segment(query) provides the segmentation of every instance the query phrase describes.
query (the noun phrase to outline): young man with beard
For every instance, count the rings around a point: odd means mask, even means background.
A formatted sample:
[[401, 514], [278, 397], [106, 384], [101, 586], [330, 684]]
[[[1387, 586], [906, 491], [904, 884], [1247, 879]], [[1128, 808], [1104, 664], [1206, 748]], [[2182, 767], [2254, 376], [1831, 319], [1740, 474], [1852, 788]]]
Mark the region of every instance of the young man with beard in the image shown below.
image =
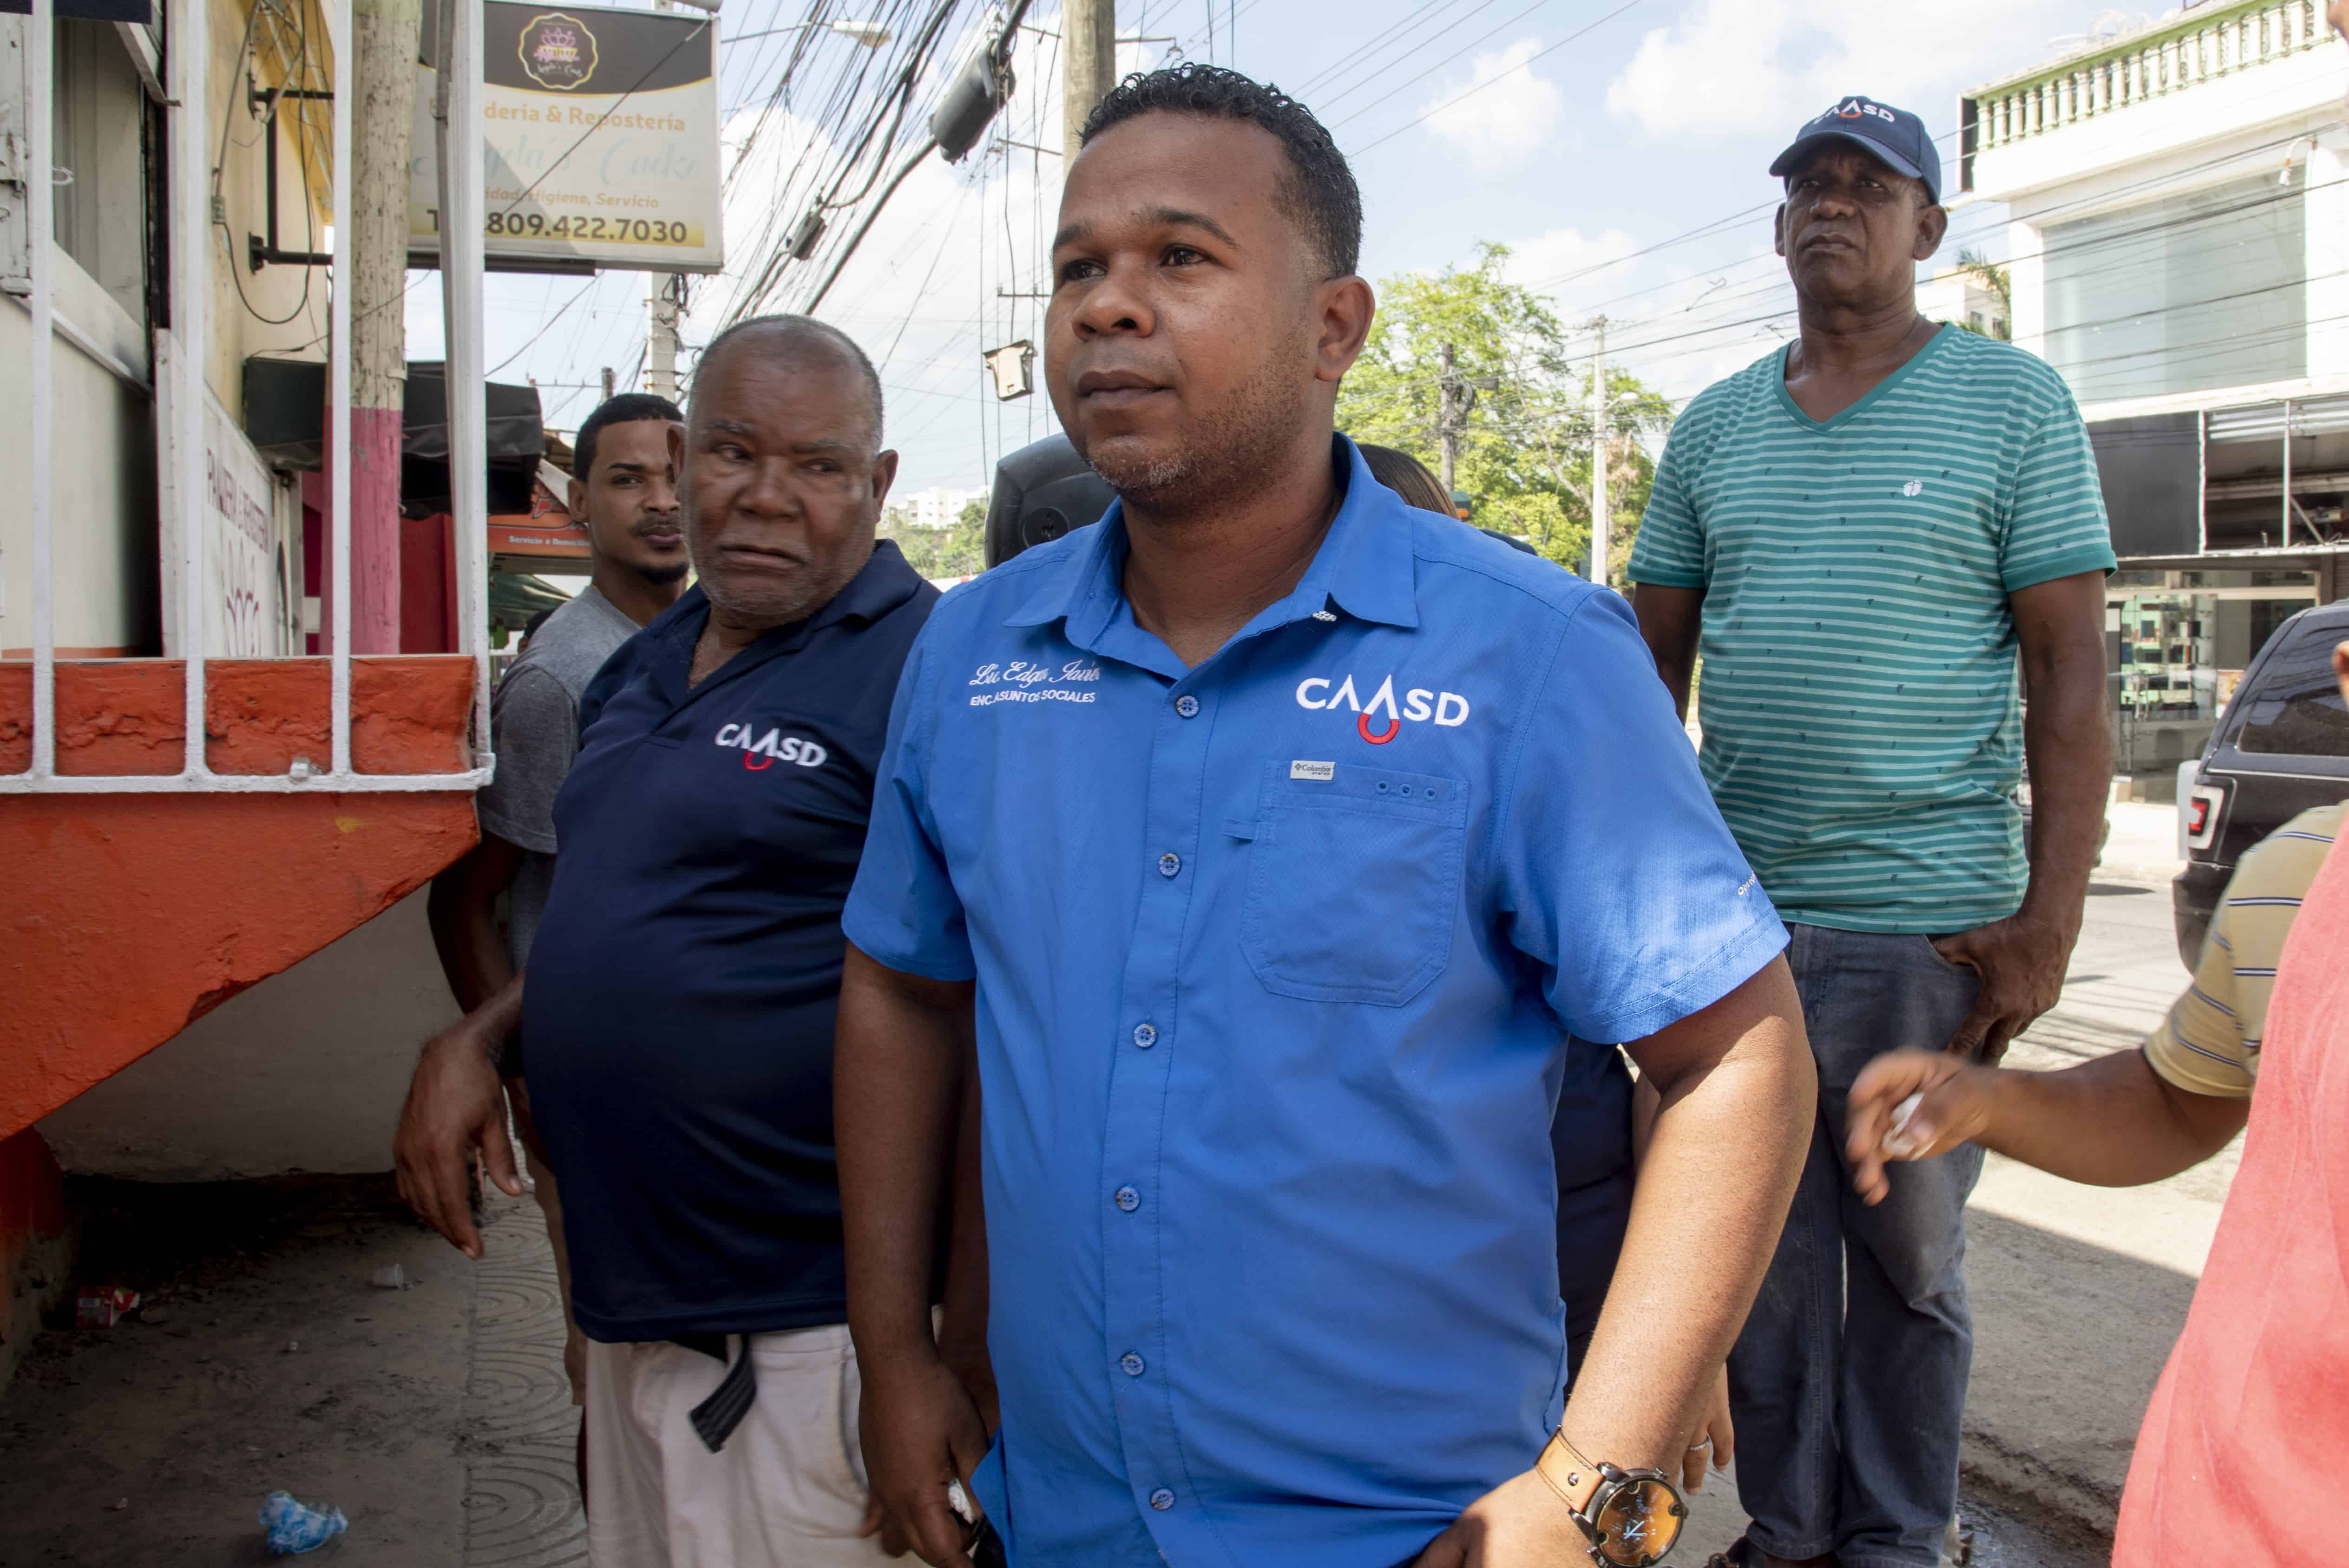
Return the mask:
[[574, 1308], [586, 1345], [590, 1560], [600, 1568], [814, 1568], [879, 1561], [855, 1440], [859, 1379], [847, 1333], [832, 1130], [831, 1044], [843, 950], [839, 915], [855, 870], [899, 669], [937, 594], [874, 530], [897, 460], [881, 447], [882, 392], [869, 360], [838, 330], [799, 316], [742, 322], [712, 342], [698, 363], [687, 427], [668, 433], [668, 459], [684, 478], [683, 527], [698, 583], [609, 662], [583, 701], [583, 748], [554, 804], [562, 851], [527, 974], [426, 1048], [399, 1135], [401, 1185], [419, 1212], [452, 1240], [468, 1239], [466, 1155], [478, 1147], [492, 1172], [512, 1175], [488, 1049], [521, 1021], [534, 1116], [564, 1181]]
[[[525, 966], [553, 879], [556, 841], [552, 806], [579, 749], [579, 700], [597, 671], [627, 638], [678, 600], [688, 568], [668, 447], [670, 428], [684, 418], [674, 404], [657, 396], [626, 393], [600, 404], [579, 427], [566, 507], [588, 536], [591, 569], [589, 585], [535, 624], [492, 699], [492, 735], [497, 776], [475, 798], [481, 839], [476, 849], [435, 878], [428, 901], [430, 925], [444, 973], [461, 1009], [478, 1008]], [[508, 1040], [499, 1057], [533, 1160], [533, 1193], [544, 1215], [563, 1284], [567, 1328], [564, 1362], [575, 1405], [583, 1398], [584, 1342], [569, 1319], [567, 1256], [563, 1239], [557, 1182], [531, 1127], [516, 1040]]]
[[[1667, 1482], [1767, 1258], [1800, 1161], [1814, 1087], [1776, 919], [1720, 820], [1623, 601], [1456, 522], [1406, 508], [1333, 429], [1335, 393], [1371, 324], [1356, 185], [1325, 129], [1299, 105], [1233, 72], [1193, 66], [1128, 78], [1092, 111], [1061, 197], [1046, 374], [1063, 428], [1120, 499], [1102, 523], [1035, 548], [944, 600], [901, 682], [864, 860], [849, 906], [834, 1085], [854, 1331], [866, 1383], [864, 1449], [878, 1502], [933, 1565], [964, 1560], [947, 1488], [962, 1480], [1020, 1568], [1155, 1563], [1340, 1568], [1651, 1560], [1680, 1525]], [[1550, 1128], [1565, 1054], [1610, 1051], [1623, 1041], [1663, 1097], [1613, 1288], [1560, 1425], [1564, 1352]], [[930, 1245], [956, 1136], [955, 1067], [975, 1029], [1000, 1431], [995, 1445], [929, 1336]]]

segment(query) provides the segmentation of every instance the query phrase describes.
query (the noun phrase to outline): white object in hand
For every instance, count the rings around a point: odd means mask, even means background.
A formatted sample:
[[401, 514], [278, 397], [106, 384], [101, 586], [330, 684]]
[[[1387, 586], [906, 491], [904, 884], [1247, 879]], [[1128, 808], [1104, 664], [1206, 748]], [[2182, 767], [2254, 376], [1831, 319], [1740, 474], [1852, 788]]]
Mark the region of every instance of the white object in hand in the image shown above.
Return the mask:
[[1924, 1098], [1922, 1091], [1908, 1096], [1895, 1109], [1889, 1128], [1881, 1144], [1885, 1153], [1895, 1158], [1904, 1158], [1920, 1147], [1918, 1140], [1908, 1135], [1909, 1123]]
[[949, 1480], [947, 1489], [949, 1507], [966, 1525], [976, 1525], [978, 1519], [976, 1509], [958, 1479]]

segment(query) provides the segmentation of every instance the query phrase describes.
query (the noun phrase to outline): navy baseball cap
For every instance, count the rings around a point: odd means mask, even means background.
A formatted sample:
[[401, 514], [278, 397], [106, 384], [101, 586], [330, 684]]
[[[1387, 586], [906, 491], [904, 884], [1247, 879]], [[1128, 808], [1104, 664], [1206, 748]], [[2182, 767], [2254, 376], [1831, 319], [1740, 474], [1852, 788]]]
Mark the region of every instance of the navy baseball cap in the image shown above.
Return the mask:
[[1845, 97], [1806, 125], [1769, 168], [1770, 175], [1784, 178], [1808, 150], [1827, 139], [1855, 143], [1900, 174], [1922, 181], [1933, 203], [1940, 201], [1941, 165], [1937, 145], [1917, 115], [1856, 94]]

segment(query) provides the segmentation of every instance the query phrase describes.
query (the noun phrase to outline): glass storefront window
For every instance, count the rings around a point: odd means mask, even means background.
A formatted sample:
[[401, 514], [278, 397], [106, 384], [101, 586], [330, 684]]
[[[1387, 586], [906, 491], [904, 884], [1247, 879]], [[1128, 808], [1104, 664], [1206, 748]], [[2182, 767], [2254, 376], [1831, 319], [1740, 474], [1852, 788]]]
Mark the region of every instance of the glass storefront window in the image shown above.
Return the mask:
[[2064, 376], [2080, 402], [2091, 402], [2292, 379], [2307, 375], [2306, 211], [2302, 186], [2279, 187], [2271, 174], [2261, 174], [2114, 212], [2046, 227], [2043, 232], [2045, 274], [2045, 357]]

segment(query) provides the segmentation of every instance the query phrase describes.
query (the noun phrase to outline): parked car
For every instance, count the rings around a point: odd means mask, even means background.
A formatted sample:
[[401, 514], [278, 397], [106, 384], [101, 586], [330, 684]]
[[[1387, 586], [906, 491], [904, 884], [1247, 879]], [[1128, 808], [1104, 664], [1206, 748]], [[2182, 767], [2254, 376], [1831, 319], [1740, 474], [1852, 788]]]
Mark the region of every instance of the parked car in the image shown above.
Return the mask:
[[2196, 965], [2212, 914], [2241, 854], [2302, 810], [2349, 798], [2349, 718], [2330, 664], [2333, 647], [2349, 637], [2349, 600], [2299, 612], [2277, 629], [2245, 674], [2200, 759], [2182, 769], [2178, 797], [2181, 842], [2188, 864], [2173, 883], [2174, 919], [2179, 954], [2190, 970]]

